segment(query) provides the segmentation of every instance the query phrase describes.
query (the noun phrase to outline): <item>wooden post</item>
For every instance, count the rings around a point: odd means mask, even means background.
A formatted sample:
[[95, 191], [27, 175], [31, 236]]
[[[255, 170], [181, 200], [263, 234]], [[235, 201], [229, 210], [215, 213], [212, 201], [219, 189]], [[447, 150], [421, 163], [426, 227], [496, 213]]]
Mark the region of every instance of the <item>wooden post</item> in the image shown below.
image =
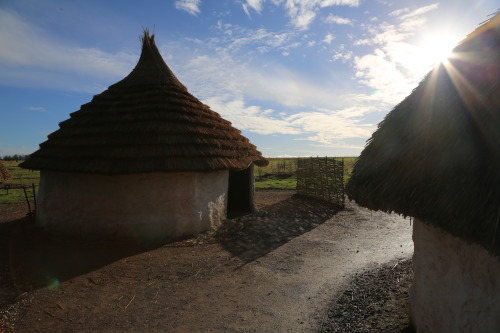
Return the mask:
[[35, 185], [36, 184], [32, 183], [33, 196], [34, 202], [34, 208], [35, 212], [37, 210], [37, 206], [36, 195]]
[[28, 196], [26, 190], [25, 186], [24, 185], [22, 187], [25, 195], [26, 201], [29, 209], [29, 213], [31, 216], [31, 205], [30, 205]]

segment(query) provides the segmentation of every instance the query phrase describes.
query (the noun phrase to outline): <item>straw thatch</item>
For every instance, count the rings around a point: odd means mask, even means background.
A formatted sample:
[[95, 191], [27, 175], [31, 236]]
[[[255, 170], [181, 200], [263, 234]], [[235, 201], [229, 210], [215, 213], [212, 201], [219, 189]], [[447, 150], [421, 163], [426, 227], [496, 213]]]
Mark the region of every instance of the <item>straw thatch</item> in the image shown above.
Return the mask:
[[448, 63], [441, 64], [429, 73], [414, 91], [390, 112], [380, 124], [356, 163], [347, 190], [349, 197], [361, 205], [375, 210], [392, 211], [423, 220], [466, 240], [478, 243], [491, 252], [500, 255], [500, 93], [500, 15], [497, 14], [473, 32], [456, 47]]
[[225, 169], [234, 170], [242, 170], [254, 163], [265, 166], [267, 162], [255, 146], [227, 121], [188, 92], [171, 71], [162, 58], [154, 42], [154, 38], [146, 29], [143, 39], [142, 52], [138, 63], [131, 73], [125, 78], [94, 97], [90, 103], [82, 105], [80, 110], [71, 114], [69, 119], [60, 123], [60, 129], [49, 135], [48, 140], [40, 145], [40, 149], [33, 154], [20, 167], [31, 169], [108, 174], [119, 174], [161, 171], [200, 171]]
[[0, 161], [0, 183], [8, 181], [11, 177], [11, 173], [9, 171], [5, 166], [1, 160]]

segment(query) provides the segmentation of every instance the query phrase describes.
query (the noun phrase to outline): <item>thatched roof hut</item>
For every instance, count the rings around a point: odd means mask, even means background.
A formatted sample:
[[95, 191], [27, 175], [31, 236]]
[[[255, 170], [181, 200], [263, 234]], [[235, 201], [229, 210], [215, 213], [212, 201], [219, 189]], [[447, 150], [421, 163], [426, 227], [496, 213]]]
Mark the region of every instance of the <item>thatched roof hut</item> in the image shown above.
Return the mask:
[[11, 175], [9, 171], [5, 166], [3, 163], [4, 162], [0, 160], [0, 183], [5, 182], [11, 178]]
[[[476, 331], [500, 330], [499, 305], [484, 309], [492, 292], [497, 297], [490, 304], [499, 304], [500, 289], [484, 290], [491, 282], [470, 275], [472, 271], [481, 272], [498, 280], [500, 276], [500, 171], [500, 14], [496, 14], [465, 38], [453, 51], [453, 55], [430, 72], [412, 93], [394, 108], [379, 125], [355, 165], [347, 190], [349, 197], [364, 207], [415, 217], [414, 237], [415, 247], [414, 261], [415, 269], [415, 280], [412, 299], [417, 325], [422, 331], [425, 323], [433, 331], [457, 331], [465, 326], [436, 326], [422, 314], [427, 306], [427, 316], [443, 315], [438, 306], [448, 307], [446, 317], [453, 321], [454, 309], [463, 306], [456, 314], [475, 324], [481, 320], [478, 307], [482, 307], [486, 316], [496, 313], [493, 320], [485, 319], [491, 326], [483, 326]], [[424, 305], [423, 289], [436, 293], [433, 302]], [[474, 286], [454, 283], [460, 280], [469, 282], [476, 279]], [[437, 298], [447, 302], [454, 292], [454, 301], [444, 305]], [[459, 300], [460, 292], [464, 293], [463, 304]], [[471, 301], [468, 296], [478, 298], [481, 302]], [[479, 252], [483, 259], [469, 254]], [[448, 289], [451, 295], [440, 295]], [[450, 277], [455, 268], [458, 275]]]
[[244, 170], [254, 163], [267, 163], [255, 146], [227, 121], [188, 92], [186, 88], [176, 77], [161, 57], [152, 36], [146, 31], [143, 40], [142, 53], [138, 63], [131, 73], [125, 78], [94, 97], [91, 102], [82, 105], [81, 109], [71, 114], [69, 119], [60, 123], [60, 129], [49, 135], [47, 140], [20, 167], [31, 169], [106, 174], [123, 174], [164, 171]]
[[155, 44], [154, 36], [145, 31], [143, 39], [141, 56], [136, 66], [128, 76], [99, 94], [60, 124], [60, 128], [48, 136], [48, 140], [20, 166], [24, 168], [41, 170], [41, 178], [36, 222], [52, 230], [76, 234], [83, 233], [112, 236], [147, 230], [149, 234], [173, 237], [199, 232], [214, 227], [225, 218], [228, 202], [238, 209], [253, 209], [253, 164], [264, 165], [268, 163], [254, 145], [227, 121], [188, 92], [163, 60]]
[[500, 228], [498, 224], [500, 209], [500, 60], [499, 28], [500, 15], [497, 15], [471, 34], [453, 50], [454, 56], [431, 71], [413, 92], [400, 103], [385, 117], [361, 154], [355, 166], [347, 189], [349, 197], [361, 205], [376, 210], [381, 210], [416, 217], [429, 222], [455, 235], [481, 245], [493, 253], [500, 255]]

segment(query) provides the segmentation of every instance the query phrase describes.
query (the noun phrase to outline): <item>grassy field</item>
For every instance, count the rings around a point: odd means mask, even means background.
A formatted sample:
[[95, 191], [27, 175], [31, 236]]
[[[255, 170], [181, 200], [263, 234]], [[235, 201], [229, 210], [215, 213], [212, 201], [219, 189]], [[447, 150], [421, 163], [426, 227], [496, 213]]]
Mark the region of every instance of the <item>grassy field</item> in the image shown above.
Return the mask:
[[[255, 167], [255, 178], [256, 180], [255, 185], [256, 189], [279, 189], [294, 190], [296, 187], [297, 177], [296, 179], [297, 163], [297, 158], [269, 158], [269, 165], [265, 167]], [[338, 157], [344, 160], [344, 182], [347, 183], [351, 173], [356, 157]]]
[[[38, 186], [40, 177], [39, 171], [32, 171], [23, 169], [17, 166], [23, 161], [3, 161], [3, 163], [12, 175], [11, 179], [5, 183], [12, 187], [18, 187], [15, 185], [19, 185], [27, 187], [27, 192], [29, 196], [33, 196], [32, 183]], [[0, 187], [0, 204], [5, 203], [13, 203], [25, 201], [25, 196], [24, 192], [22, 188], [17, 188], [5, 189], [5, 184], [1, 184]]]
[[344, 184], [347, 184], [348, 180], [349, 180], [355, 163], [357, 159], [357, 157], [343, 157], [344, 163]]

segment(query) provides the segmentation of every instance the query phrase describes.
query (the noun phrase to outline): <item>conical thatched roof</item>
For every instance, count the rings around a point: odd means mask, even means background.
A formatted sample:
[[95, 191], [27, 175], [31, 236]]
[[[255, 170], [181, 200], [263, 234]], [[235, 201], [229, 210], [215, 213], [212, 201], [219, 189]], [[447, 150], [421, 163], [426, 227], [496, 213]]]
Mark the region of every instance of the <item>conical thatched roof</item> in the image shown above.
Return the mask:
[[145, 31], [141, 55], [137, 65], [127, 77], [95, 96], [90, 103], [82, 105], [80, 110], [71, 114], [69, 119], [60, 123], [60, 129], [49, 135], [48, 140], [40, 145], [40, 149], [31, 155], [29, 159], [20, 165], [24, 168], [46, 170], [108, 174], [118, 174], [163, 171], [199, 171], [224, 169], [237, 170], [245, 169], [253, 163], [261, 165], [267, 163], [255, 146], [227, 121], [188, 92], [171, 71], [162, 58], [154, 42], [154, 36]]
[[0, 183], [5, 182], [11, 178], [11, 175], [9, 171], [5, 166], [1, 160], [0, 161]]
[[477, 243], [500, 256], [500, 50], [500, 15], [497, 14], [473, 32], [454, 49], [453, 57], [430, 72], [413, 92], [391, 111], [380, 124], [356, 163], [347, 190], [349, 197], [361, 205], [375, 210], [392, 211], [426, 221], [464, 239]]

